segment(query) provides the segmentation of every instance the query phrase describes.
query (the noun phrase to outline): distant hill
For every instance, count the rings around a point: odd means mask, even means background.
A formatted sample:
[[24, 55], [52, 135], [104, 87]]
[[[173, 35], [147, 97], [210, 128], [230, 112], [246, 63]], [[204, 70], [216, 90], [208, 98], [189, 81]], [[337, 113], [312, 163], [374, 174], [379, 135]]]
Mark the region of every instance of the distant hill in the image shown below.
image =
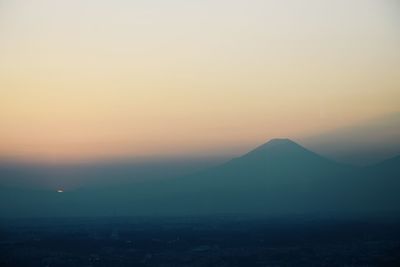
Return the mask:
[[357, 124], [353, 124], [345, 127], [330, 131], [303, 139], [302, 143], [314, 151], [341, 161], [362, 166], [370, 165], [392, 157], [400, 153], [400, 113], [392, 113]]
[[220, 165], [191, 175], [158, 181], [142, 181], [126, 185], [97, 188], [86, 188], [64, 193], [28, 191], [15, 189], [12, 193], [7, 189], [2, 189], [0, 209], [2, 215], [57, 216], [99, 216], [122, 215], [200, 215], [223, 214], [253, 214], [264, 215], [317, 214], [364, 212], [395, 212], [400, 211], [398, 192], [399, 186], [400, 156], [373, 166], [362, 168], [344, 165], [323, 157], [288, 139], [274, 139], [249, 152]]
[[365, 178], [364, 186], [364, 190], [368, 192], [368, 196], [370, 200], [370, 207], [373, 207], [377, 210], [389, 210], [387, 211], [396, 210], [400, 210], [400, 156], [397, 156], [386, 160], [380, 163], [367, 167], [362, 170], [363, 172], [362, 177]]
[[373, 171], [376, 174], [383, 178], [390, 178], [388, 177], [394, 178], [400, 181], [400, 154], [399, 156], [393, 157], [375, 165], [369, 167], [369, 170]]

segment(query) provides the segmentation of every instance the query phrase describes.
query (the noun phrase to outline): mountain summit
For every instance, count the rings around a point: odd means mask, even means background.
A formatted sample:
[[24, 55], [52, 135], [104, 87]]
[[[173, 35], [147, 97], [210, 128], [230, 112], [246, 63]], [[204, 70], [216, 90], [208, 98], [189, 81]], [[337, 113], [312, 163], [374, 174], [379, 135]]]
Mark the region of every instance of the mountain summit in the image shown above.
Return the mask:
[[300, 145], [289, 139], [271, 139], [271, 140], [257, 147], [253, 150], [242, 156], [245, 156], [253, 154], [274, 153], [278, 151], [282, 151], [282, 152], [286, 151], [288, 152], [296, 150], [306, 150], [306, 149], [300, 146]]
[[226, 164], [229, 165], [236, 165], [247, 166], [248, 170], [255, 169], [265, 169], [267, 172], [273, 169], [284, 171], [292, 170], [303, 171], [313, 169], [339, 167], [340, 164], [327, 159], [305, 148], [289, 139], [273, 139], [240, 157], [234, 159]]
[[276, 146], [287, 146], [291, 145], [298, 146], [298, 144], [291, 140], [287, 138], [274, 138], [262, 145], [257, 148], [266, 148]]
[[281, 139], [275, 138], [277, 139], [272, 139], [269, 141], [259, 146], [252, 150], [248, 153], [245, 155], [252, 153], [265, 152], [283, 150], [293, 150], [297, 149], [306, 150], [308, 149], [306, 149], [295, 142], [289, 139]]

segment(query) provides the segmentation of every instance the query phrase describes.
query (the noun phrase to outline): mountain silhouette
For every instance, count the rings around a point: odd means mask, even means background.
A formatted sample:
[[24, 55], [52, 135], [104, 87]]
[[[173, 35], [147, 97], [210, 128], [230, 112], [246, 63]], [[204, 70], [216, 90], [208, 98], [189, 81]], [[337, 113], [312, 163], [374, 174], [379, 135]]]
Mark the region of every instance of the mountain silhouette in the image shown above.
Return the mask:
[[[176, 213], [271, 213], [316, 212], [322, 209], [332, 209], [335, 204], [335, 200], [344, 201], [349, 196], [346, 178], [354, 172], [355, 168], [337, 163], [316, 154], [288, 139], [274, 139], [239, 157], [231, 160], [224, 164], [190, 176], [178, 178], [172, 181], [166, 181], [162, 183], [154, 184], [150, 187], [152, 192], [159, 192], [159, 202], [155, 201], [152, 208], [159, 212]], [[157, 197], [147, 199], [146, 203], [150, 205]], [[161, 205], [157, 203], [161, 203], [162, 210], [156, 209]]]
[[248, 177], [247, 181], [254, 179], [258, 179], [271, 180], [278, 177], [292, 181], [294, 179], [309, 179], [315, 176], [336, 174], [337, 171], [343, 171], [350, 168], [349, 167], [335, 162], [325, 158], [310, 151], [296, 143], [288, 139], [272, 139], [272, 140], [260, 146], [240, 157], [234, 159], [219, 167], [219, 171], [228, 172], [233, 177], [243, 175]]
[[53, 192], [46, 192], [1, 188], [1, 199], [0, 210], [2, 215], [43, 216], [107, 216], [116, 212], [120, 215], [199, 215], [222, 214], [255, 214], [260, 215], [289, 214], [303, 214], [316, 213], [320, 214], [362, 212], [395, 212], [400, 211], [398, 192], [400, 188], [400, 156], [388, 160], [376, 165], [363, 168], [350, 166], [333, 161], [315, 153], [288, 139], [273, 139], [241, 156], [215, 167], [186, 176], [156, 181], [143, 181], [122, 185], [109, 186], [101, 188], [85, 188], [60, 194]]

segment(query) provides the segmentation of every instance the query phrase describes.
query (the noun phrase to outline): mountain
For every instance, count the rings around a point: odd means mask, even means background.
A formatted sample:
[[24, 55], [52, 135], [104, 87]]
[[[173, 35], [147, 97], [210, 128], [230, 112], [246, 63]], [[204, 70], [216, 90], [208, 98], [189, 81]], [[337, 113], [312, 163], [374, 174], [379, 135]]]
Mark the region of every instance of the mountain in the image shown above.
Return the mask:
[[394, 157], [377, 164], [370, 167], [369, 170], [382, 178], [391, 178], [395, 179], [400, 182], [400, 155], [395, 157]]
[[248, 182], [252, 180], [261, 180], [268, 182], [278, 178], [282, 181], [287, 180], [293, 182], [304, 179], [309, 180], [318, 177], [318, 179], [332, 175], [339, 171], [344, 171], [351, 168], [327, 159], [312, 152], [292, 141], [288, 139], [273, 139], [242, 156], [234, 159], [214, 170], [218, 176], [225, 173], [229, 175], [227, 178], [231, 180], [238, 176], [246, 176], [241, 178], [243, 182]]
[[388, 159], [380, 163], [364, 168], [362, 176], [364, 178], [364, 182], [363, 186], [365, 191], [368, 192], [369, 206], [374, 208], [376, 210], [399, 210], [400, 202], [400, 155], [395, 157]]
[[345, 180], [356, 170], [354, 168], [331, 161], [310, 151], [288, 139], [274, 139], [241, 156], [214, 168], [183, 178], [177, 179], [164, 186], [164, 206], [172, 212], [176, 209], [180, 211], [199, 213], [289, 213], [314, 212], [324, 209], [332, 209], [340, 193], [342, 202], [349, 194], [347, 193], [350, 182]]
[[[85, 188], [60, 194], [53, 192], [41, 193], [15, 190], [12, 194], [2, 193], [2, 214], [7, 214], [6, 210], [12, 210], [12, 214], [25, 214], [41, 216], [92, 216], [123, 215], [169, 215], [251, 214], [262, 215], [283, 215], [316, 213], [323, 214], [361, 212], [393, 211], [400, 210], [398, 191], [399, 157], [365, 168], [354, 167], [341, 164], [323, 157], [288, 139], [274, 139], [249, 152], [218, 166], [186, 176], [156, 181], [139, 181], [129, 184], [109, 186], [101, 188]], [[18, 205], [12, 204], [13, 198], [17, 199]]]

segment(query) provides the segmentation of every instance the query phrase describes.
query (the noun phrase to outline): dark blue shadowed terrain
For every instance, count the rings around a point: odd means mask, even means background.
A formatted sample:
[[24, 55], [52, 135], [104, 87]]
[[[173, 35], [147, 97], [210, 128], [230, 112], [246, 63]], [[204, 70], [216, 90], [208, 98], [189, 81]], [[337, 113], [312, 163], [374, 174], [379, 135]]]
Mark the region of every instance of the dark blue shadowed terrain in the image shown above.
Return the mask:
[[[338, 163], [323, 157], [287, 139], [274, 139], [242, 156], [220, 165], [190, 174], [164, 179], [143, 179], [128, 183], [89, 186], [63, 192], [17, 187], [2, 187], [0, 197], [0, 266], [400, 266], [400, 207], [399, 156], [377, 164], [365, 167], [356, 167]], [[13, 171], [1, 173], [12, 179]], [[113, 176], [113, 172], [108, 169], [107, 175]]]

